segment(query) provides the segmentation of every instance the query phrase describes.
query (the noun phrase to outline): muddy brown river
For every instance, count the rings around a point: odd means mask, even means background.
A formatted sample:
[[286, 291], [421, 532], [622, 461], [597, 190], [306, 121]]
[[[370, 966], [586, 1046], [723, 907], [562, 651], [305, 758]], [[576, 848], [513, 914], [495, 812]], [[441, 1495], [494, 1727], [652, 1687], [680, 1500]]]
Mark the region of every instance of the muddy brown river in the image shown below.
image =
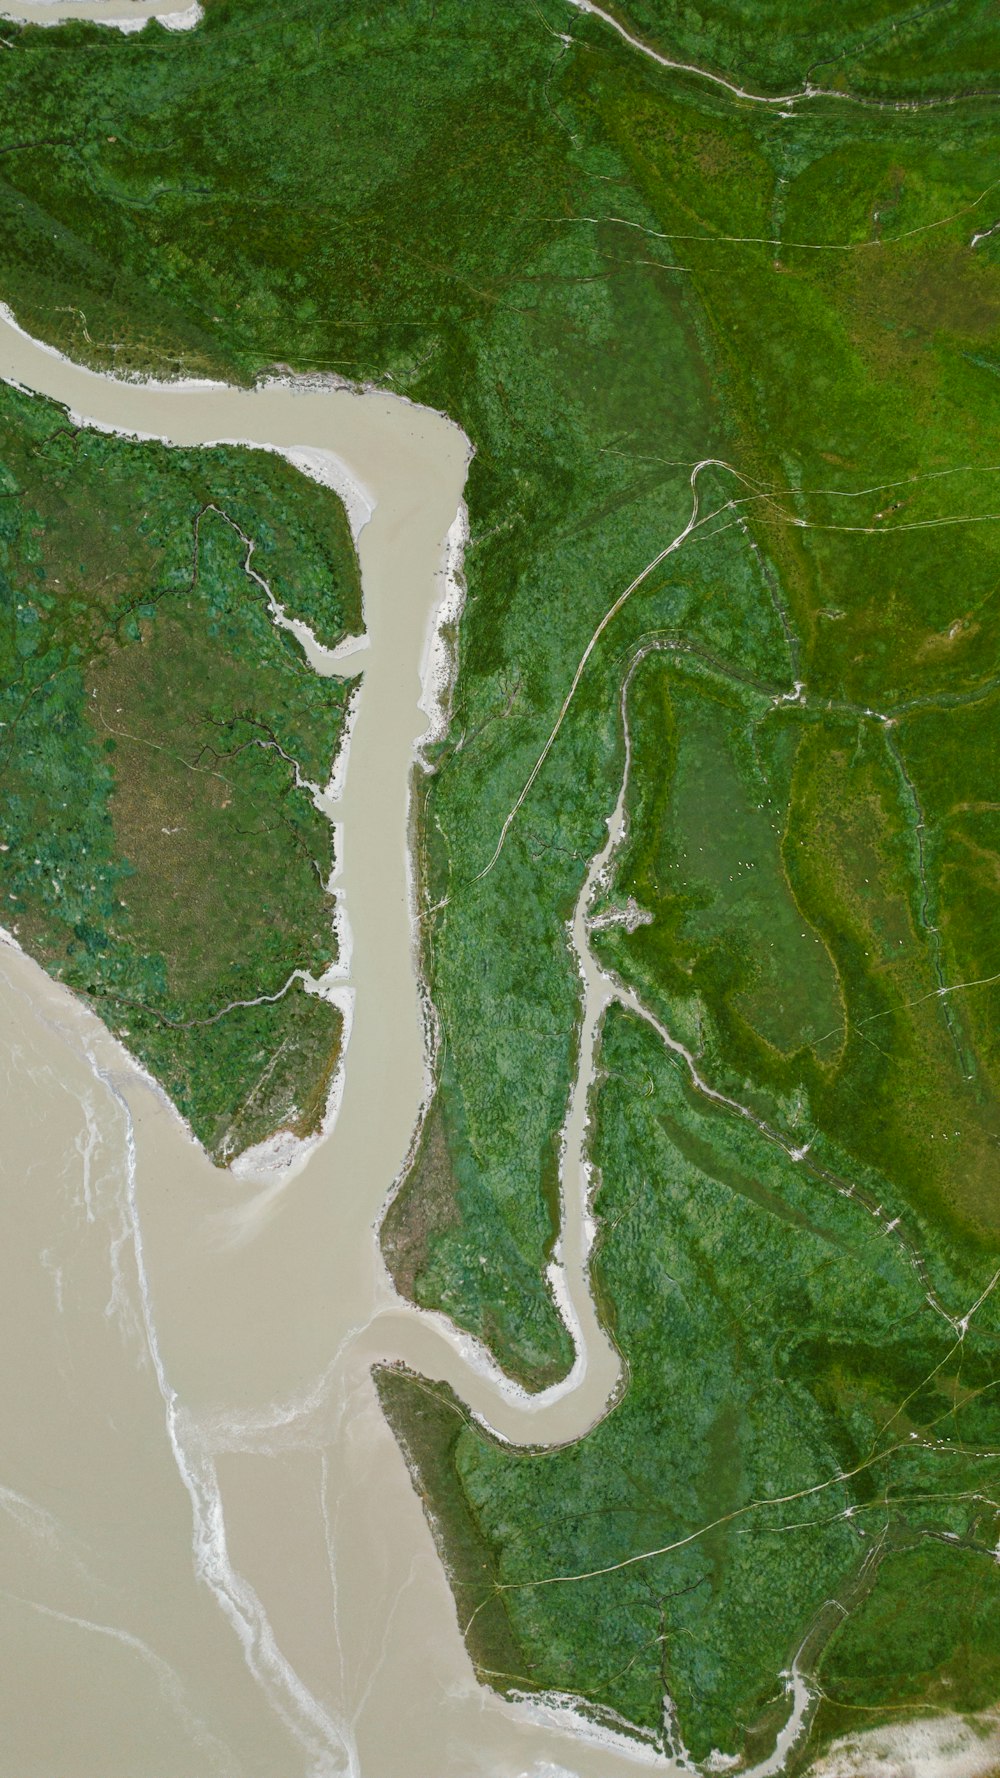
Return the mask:
[[253, 390], [124, 384], [82, 370], [24, 337], [8, 318], [0, 326], [0, 376], [58, 400], [91, 424], [190, 445], [230, 438], [280, 448], [345, 491], [358, 532], [368, 645], [342, 794], [328, 809], [338, 825], [339, 885], [349, 926], [352, 1027], [341, 1101], [332, 1134], [295, 1167], [220, 1174], [196, 1147], [170, 1106], [93, 1017], [8, 943], [0, 951], [4, 1068], [2, 1184], [9, 1237], [4, 1249], [2, 1409], [0, 1650], [6, 1738], [0, 1771], [15, 1778], [159, 1778], [350, 1773], [362, 1778], [444, 1778], [558, 1772], [614, 1778], [649, 1757], [623, 1746], [585, 1742], [557, 1706], [504, 1704], [475, 1684], [437, 1553], [370, 1381], [372, 1359], [394, 1356], [453, 1384], [472, 1408], [505, 1437], [538, 1441], [575, 1437], [602, 1411], [619, 1367], [595, 1320], [585, 1281], [586, 1222], [579, 1165], [584, 1077], [567, 1116], [567, 1216], [556, 1288], [577, 1338], [579, 1358], [567, 1383], [531, 1400], [506, 1383], [480, 1348], [395, 1296], [373, 1230], [410, 1143], [426, 1088], [426, 1056], [413, 956], [412, 889], [406, 843], [410, 769], [434, 702], [433, 615], [455, 593], [444, 572], [449, 533], [453, 548], [468, 457], [467, 440], [446, 418], [384, 395], [305, 385]]

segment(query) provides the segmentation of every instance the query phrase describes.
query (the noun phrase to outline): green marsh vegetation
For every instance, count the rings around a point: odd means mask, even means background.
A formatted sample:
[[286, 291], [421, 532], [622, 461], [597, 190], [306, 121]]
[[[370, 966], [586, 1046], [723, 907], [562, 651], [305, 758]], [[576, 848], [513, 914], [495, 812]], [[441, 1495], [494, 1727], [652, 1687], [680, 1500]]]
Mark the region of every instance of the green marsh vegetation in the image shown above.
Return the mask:
[[215, 1159], [227, 1159], [282, 1127], [307, 1135], [321, 1122], [340, 1044], [340, 1010], [289, 980], [296, 970], [318, 977], [334, 959], [331, 830], [302, 780], [325, 783], [340, 737], [350, 685], [316, 677], [295, 640], [273, 624], [263, 588], [246, 573], [250, 538], [255, 568], [290, 615], [304, 618], [329, 643], [360, 624], [360, 589], [352, 544], [341, 505], [272, 455], [223, 448], [186, 453], [86, 432], [51, 403], [0, 390], [0, 583], [3, 815], [0, 885], [5, 923], [25, 949], [88, 1001], [163, 1084]]
[[[655, 1736], [678, 1733], [697, 1756], [762, 1748], [785, 1712], [780, 1675], [798, 1651], [821, 1696], [811, 1741], [903, 1709], [980, 1710], [1000, 1696], [997, 1357], [1000, 1264], [997, 825], [1000, 343], [995, 18], [990, 8], [711, 4], [683, 11], [640, 0], [620, 17], [663, 52], [772, 94], [813, 81], [855, 95], [764, 107], [652, 63], [594, 18], [549, 0], [503, 7], [417, 0], [388, 7], [213, 0], [191, 35], [14, 32], [0, 67], [0, 290], [31, 331], [100, 363], [251, 378], [276, 363], [382, 383], [452, 413], [473, 441], [466, 607], [451, 729], [416, 784], [425, 966], [443, 1032], [436, 1093], [414, 1168], [385, 1225], [385, 1250], [405, 1289], [485, 1338], [510, 1372], [537, 1386], [565, 1372], [571, 1349], [543, 1281], [558, 1218], [558, 1139], [573, 1076], [580, 991], [564, 929], [620, 788], [629, 721], [628, 831], [596, 914], [636, 901], [650, 921], [595, 931], [594, 950], [752, 1120], [708, 1101], [646, 1021], [618, 1006], [607, 1015], [591, 1111], [599, 1228], [594, 1284], [628, 1365], [629, 1387], [611, 1415], [575, 1447], [523, 1455], [495, 1445], [421, 1380], [387, 1372], [379, 1385], [436, 1517], [478, 1671], [501, 1688], [569, 1692]], [[713, 458], [697, 479], [702, 524], [638, 586], [596, 645], [559, 733], [493, 867], [480, 875], [549, 735], [590, 637], [615, 599], [688, 523], [693, 464]]]

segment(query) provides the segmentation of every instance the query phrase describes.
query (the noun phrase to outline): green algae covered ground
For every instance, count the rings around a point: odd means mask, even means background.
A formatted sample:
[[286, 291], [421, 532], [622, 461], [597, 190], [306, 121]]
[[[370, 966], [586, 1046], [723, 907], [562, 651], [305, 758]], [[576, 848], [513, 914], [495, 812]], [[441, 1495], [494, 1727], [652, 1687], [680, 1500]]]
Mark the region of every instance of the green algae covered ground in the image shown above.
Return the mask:
[[308, 1135], [322, 1119], [340, 1045], [339, 1009], [305, 990], [295, 970], [318, 978], [334, 959], [331, 828], [295, 777], [326, 783], [339, 740], [349, 686], [316, 677], [293, 638], [273, 624], [263, 588], [245, 572], [250, 539], [254, 566], [290, 615], [303, 617], [328, 644], [361, 623], [357, 566], [342, 507], [275, 456], [224, 448], [186, 452], [111, 438], [72, 426], [61, 408], [0, 387], [0, 752], [3, 792], [0, 880], [4, 924], [47, 969], [85, 997], [162, 1083], [215, 1158], [224, 1160], [284, 1127]]
[[[635, 902], [650, 919], [594, 933], [594, 950], [731, 1104], [710, 1100], [646, 1019], [615, 1005], [607, 1015], [591, 1112], [599, 1230], [594, 1284], [628, 1366], [629, 1386], [611, 1415], [578, 1445], [525, 1455], [491, 1443], [445, 1394], [394, 1371], [379, 1386], [436, 1518], [478, 1671], [502, 1689], [568, 1692], [700, 1757], [766, 1749], [786, 1709], [781, 1676], [797, 1653], [819, 1699], [810, 1741], [925, 1708], [977, 1712], [1000, 1700], [1000, 1289], [1000, 992], [1000, 668], [1000, 158], [1000, 30], [993, 7], [721, 0], [679, 10], [654, 0], [609, 9], [658, 54], [722, 78], [663, 67], [597, 18], [556, 0], [411, 0], [374, 9], [343, 1], [211, 0], [192, 34], [12, 31], [0, 67], [0, 292], [29, 330], [93, 361], [250, 379], [274, 363], [377, 381], [453, 414], [472, 440], [466, 604], [451, 728], [417, 787], [425, 968], [443, 1032], [435, 1097], [412, 1172], [385, 1225], [385, 1250], [404, 1289], [485, 1338], [509, 1372], [537, 1386], [566, 1371], [570, 1346], [543, 1279], [558, 1220], [558, 1141], [574, 1067], [580, 989], [564, 929], [621, 784], [629, 726], [628, 831], [596, 914]], [[484, 872], [602, 616], [688, 523], [696, 491], [699, 523], [624, 604], [593, 650], [559, 733], [491, 868]], [[100, 666], [121, 704], [131, 671], [126, 647]], [[146, 902], [149, 947], [164, 950], [164, 912]], [[213, 521], [211, 546], [241, 564], [232, 536]]]

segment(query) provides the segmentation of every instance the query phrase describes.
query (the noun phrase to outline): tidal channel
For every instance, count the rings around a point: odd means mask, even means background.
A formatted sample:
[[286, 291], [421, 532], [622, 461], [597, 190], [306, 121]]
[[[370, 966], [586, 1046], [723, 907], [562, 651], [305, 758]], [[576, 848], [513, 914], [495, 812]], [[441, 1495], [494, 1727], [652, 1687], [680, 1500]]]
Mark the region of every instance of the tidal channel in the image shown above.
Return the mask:
[[[508, 1383], [473, 1342], [398, 1298], [382, 1264], [374, 1228], [408, 1151], [426, 1089], [425, 1036], [415, 969], [412, 880], [407, 845], [410, 776], [428, 719], [435, 616], [450, 587], [445, 564], [458, 532], [469, 444], [447, 418], [388, 395], [293, 381], [240, 392], [221, 385], [130, 384], [84, 370], [29, 339], [7, 317], [0, 325], [0, 377], [65, 404], [80, 422], [188, 446], [235, 440], [277, 449], [344, 492], [357, 530], [368, 646], [349, 664], [364, 674], [336, 819], [340, 887], [349, 927], [353, 1020], [341, 1103], [331, 1135], [296, 1167], [235, 1175], [213, 1169], [163, 1097], [95, 1018], [9, 943], [0, 948], [4, 1141], [0, 1176], [5, 1222], [0, 1409], [5, 1455], [0, 1476], [0, 1677], [4, 1778], [330, 1778], [620, 1777], [655, 1757], [610, 1739], [588, 1741], [557, 1705], [504, 1703], [475, 1682], [435, 1545], [370, 1381], [373, 1360], [401, 1358], [427, 1376], [447, 1379], [473, 1411], [504, 1437], [538, 1444], [576, 1437], [603, 1412], [619, 1371], [586, 1289], [585, 1177], [580, 1166], [587, 1074], [577, 1081], [566, 1133], [565, 1224], [556, 1285], [578, 1343], [578, 1362], [564, 1384], [531, 1399]], [[582, 952], [590, 1028], [602, 998]]]

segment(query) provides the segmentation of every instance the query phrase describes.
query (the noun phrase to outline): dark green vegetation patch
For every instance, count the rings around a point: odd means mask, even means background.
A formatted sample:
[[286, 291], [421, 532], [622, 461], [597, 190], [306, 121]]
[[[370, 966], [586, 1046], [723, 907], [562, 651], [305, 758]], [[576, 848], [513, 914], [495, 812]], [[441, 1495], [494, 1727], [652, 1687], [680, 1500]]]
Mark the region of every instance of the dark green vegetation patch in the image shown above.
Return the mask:
[[248, 557], [290, 615], [305, 618], [327, 644], [361, 625], [356, 560], [342, 507], [276, 456], [227, 448], [191, 452], [109, 438], [70, 424], [63, 409], [0, 387], [0, 765], [3, 787], [0, 881], [4, 922], [27, 951], [87, 1000], [162, 1083], [215, 1158], [222, 1160], [285, 1127], [305, 1136], [321, 1122], [340, 1044], [341, 1014], [305, 988], [296, 971], [319, 977], [334, 959], [331, 829], [303, 781], [326, 784], [340, 737], [349, 687], [314, 674], [296, 641], [272, 621], [265, 591], [247, 571]]
[[[389, 1256], [407, 1290], [488, 1339], [508, 1371], [539, 1384], [569, 1365], [569, 1341], [543, 1281], [558, 1217], [558, 1146], [574, 1065], [580, 989], [564, 930], [621, 785], [629, 733], [628, 834], [598, 913], [636, 903], [649, 920], [595, 933], [594, 948], [736, 1108], [711, 1103], [645, 1017], [611, 1010], [592, 1109], [601, 1235], [595, 1281], [630, 1369], [630, 1388], [609, 1418], [573, 1448], [525, 1455], [492, 1444], [441, 1396], [395, 1372], [381, 1387], [438, 1522], [480, 1672], [500, 1687], [568, 1690], [654, 1734], [680, 1734], [695, 1753], [764, 1748], [787, 1707], [779, 1676], [796, 1654], [823, 1694], [819, 1735], [925, 1706], [977, 1711], [1000, 1694], [996, 1641], [1000, 1211], [998, 1176], [1000, 600], [1000, 261], [997, 104], [1000, 29], [993, 6], [637, 1], [628, 21], [662, 52], [783, 100], [761, 105], [644, 57], [598, 20], [556, 0], [409, 0], [375, 9], [345, 0], [211, 0], [192, 34], [23, 31], [0, 60], [0, 287], [26, 326], [81, 356], [250, 378], [275, 361], [381, 382], [451, 413], [470, 435], [468, 589], [452, 727], [420, 788], [425, 965], [444, 1035], [436, 1099], [413, 1172], [386, 1226]], [[689, 521], [696, 463], [699, 527], [643, 580], [595, 648], [559, 736], [492, 869], [482, 874], [603, 614]], [[852, 96], [793, 99], [806, 81]]]

